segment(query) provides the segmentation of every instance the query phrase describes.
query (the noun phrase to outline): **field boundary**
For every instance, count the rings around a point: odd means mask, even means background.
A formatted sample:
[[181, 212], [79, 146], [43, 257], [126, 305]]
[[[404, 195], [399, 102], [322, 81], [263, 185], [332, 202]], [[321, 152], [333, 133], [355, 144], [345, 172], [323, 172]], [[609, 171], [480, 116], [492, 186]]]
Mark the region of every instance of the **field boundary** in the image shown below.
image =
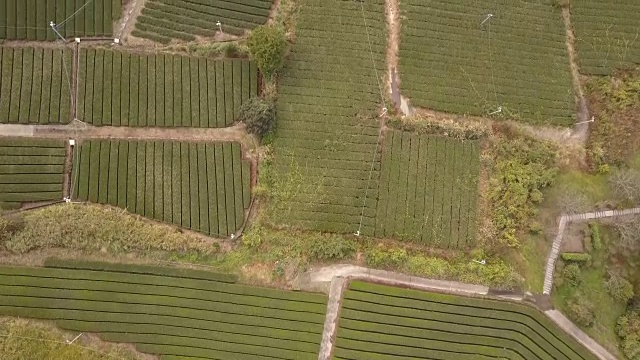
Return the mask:
[[[490, 288], [486, 286], [470, 284], [453, 281], [447, 281], [424, 278], [409, 275], [345, 264], [340, 264], [312, 270], [300, 276], [297, 280], [297, 287], [302, 290], [315, 291], [321, 289], [329, 293], [329, 298], [322, 339], [318, 360], [331, 360], [337, 334], [340, 311], [344, 294], [350, 281], [357, 280], [391, 286], [471, 297], [478, 296], [489, 297], [495, 300], [516, 302], [525, 304], [523, 296], [515, 296], [511, 294], [490, 295]], [[562, 329], [595, 355], [602, 360], [612, 360], [616, 359], [608, 351], [582, 331], [573, 323], [557, 310], [547, 310], [542, 312]], [[640, 208], [636, 208], [636, 212], [640, 213]]]
[[553, 285], [553, 281], [555, 270], [555, 264], [556, 264], [566, 227], [572, 222], [580, 222], [605, 218], [609, 218], [623, 216], [640, 215], [640, 207], [621, 210], [615, 210], [599, 211], [576, 214], [563, 214], [558, 219], [558, 230], [551, 249], [548, 255], [544, 282], [543, 294], [550, 295]]

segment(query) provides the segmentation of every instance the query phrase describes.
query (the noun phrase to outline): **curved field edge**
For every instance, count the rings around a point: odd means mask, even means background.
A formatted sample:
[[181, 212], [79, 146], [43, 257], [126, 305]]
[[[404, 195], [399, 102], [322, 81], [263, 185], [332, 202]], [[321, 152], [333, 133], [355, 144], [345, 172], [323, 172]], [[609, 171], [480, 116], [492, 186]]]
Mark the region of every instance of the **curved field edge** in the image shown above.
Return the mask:
[[470, 354], [483, 354], [490, 357], [502, 357], [512, 359], [538, 358], [543, 359], [597, 359], [594, 355], [561, 330], [540, 312], [526, 305], [479, 298], [466, 298], [458, 296], [425, 292], [354, 281], [344, 295], [336, 343], [335, 358], [366, 359], [386, 359], [390, 356], [433, 357], [444, 359], [463, 357]]

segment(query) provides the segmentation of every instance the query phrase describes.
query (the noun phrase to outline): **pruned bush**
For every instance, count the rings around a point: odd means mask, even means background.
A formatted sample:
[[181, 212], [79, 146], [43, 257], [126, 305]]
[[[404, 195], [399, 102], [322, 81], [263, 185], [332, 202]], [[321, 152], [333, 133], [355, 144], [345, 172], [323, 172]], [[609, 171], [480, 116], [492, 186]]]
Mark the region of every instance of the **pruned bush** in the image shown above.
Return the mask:
[[562, 259], [565, 261], [577, 262], [582, 263], [590, 263], [592, 259], [591, 255], [587, 253], [574, 253], [566, 252], [561, 254]]
[[266, 100], [259, 97], [253, 97], [243, 104], [242, 105], [239, 110], [239, 114], [237, 120], [245, 123], [248, 132], [261, 138], [272, 130], [275, 117], [275, 108], [272, 102]]
[[335, 236], [323, 237], [315, 237], [311, 242], [309, 249], [309, 257], [318, 260], [340, 260], [352, 258], [357, 249], [357, 245], [354, 241], [334, 235]]
[[592, 246], [594, 250], [600, 250], [602, 247], [602, 241], [600, 231], [600, 229], [597, 223], [589, 223], [589, 228], [591, 232], [591, 236]]
[[267, 78], [269, 78], [282, 68], [284, 64], [284, 60], [287, 44], [284, 31], [281, 27], [264, 25], [259, 26], [252, 30], [248, 38], [247, 45], [249, 49], [251, 58], [257, 65], [263, 75]]
[[582, 282], [582, 276], [580, 267], [576, 264], [568, 264], [563, 270], [563, 279], [571, 286], [575, 287], [579, 286]]
[[594, 306], [584, 298], [579, 296], [574, 296], [576, 297], [568, 298], [566, 306], [567, 316], [575, 323], [581, 326], [585, 327], [589, 327], [593, 326], [595, 318], [594, 315]]
[[621, 276], [617, 275], [613, 275], [605, 282], [604, 287], [614, 300], [626, 304], [634, 295], [633, 286], [628, 280]]

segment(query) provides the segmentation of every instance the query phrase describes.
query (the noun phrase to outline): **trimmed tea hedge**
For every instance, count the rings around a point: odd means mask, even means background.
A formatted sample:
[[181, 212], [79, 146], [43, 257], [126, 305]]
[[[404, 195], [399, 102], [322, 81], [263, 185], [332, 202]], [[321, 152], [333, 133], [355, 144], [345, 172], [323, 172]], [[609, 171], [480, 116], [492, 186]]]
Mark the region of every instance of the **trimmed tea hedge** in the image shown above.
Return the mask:
[[188, 41], [193, 41], [197, 37], [213, 38], [219, 30], [217, 22], [221, 23], [222, 32], [234, 35], [241, 35], [259, 25], [265, 24], [269, 15], [272, 1], [270, 0], [150, 0], [145, 3], [141, 14], [137, 19], [134, 36], [145, 38], [154, 41], [167, 44], [173, 39]]
[[[402, 93], [410, 99], [414, 105], [446, 112], [486, 116], [501, 107], [501, 116], [536, 124], [573, 125], [575, 106], [569, 60], [565, 42], [566, 36], [561, 10], [548, 1], [534, 0], [515, 1], [507, 0], [494, 0], [482, 2], [464, 3], [448, 0], [425, 1], [421, 0], [406, 0], [401, 2], [400, 10], [403, 17], [399, 53], [399, 65]], [[490, 12], [494, 16], [480, 25]]]
[[64, 37], [68, 38], [79, 37], [113, 37], [113, 22], [121, 16], [121, 0], [93, 0], [88, 2], [84, 0], [1, 0], [0, 5], [0, 39], [15, 40], [56, 40], [57, 37], [49, 25], [51, 21], [57, 24], [62, 24], [58, 28], [58, 32]]
[[[377, 76], [383, 77], [385, 68], [386, 30], [384, 1], [337, 1], [307, 0], [301, 8], [297, 23], [296, 43], [292, 47], [286, 66], [280, 75], [277, 109], [278, 124], [274, 144], [277, 173], [275, 193], [284, 195], [282, 201], [274, 201], [273, 221], [292, 226], [323, 231], [353, 233], [361, 227], [361, 234], [373, 235], [375, 229], [378, 180], [380, 173], [380, 152], [377, 146], [379, 127], [377, 116], [382, 103]], [[368, 42], [370, 36], [371, 50]]]
[[637, 17], [640, 12], [640, 3], [632, 0], [621, 1], [571, 0], [571, 18], [575, 33], [575, 41], [581, 73], [595, 75], [608, 75], [617, 69], [633, 68], [640, 64], [640, 25]]
[[45, 201], [62, 200], [65, 156], [66, 156], [65, 143], [59, 140], [0, 138], [0, 208], [7, 209], [18, 207], [21, 203]]
[[[322, 295], [254, 287], [219, 281], [215, 278], [230, 279], [227, 275], [214, 274], [206, 275], [207, 280], [182, 277], [186, 270], [146, 267], [145, 274], [138, 273], [140, 266], [119, 265], [94, 263], [89, 266], [72, 261], [57, 260], [55, 265], [63, 268], [0, 267], [0, 315], [52, 320], [61, 328], [72, 331], [96, 333], [105, 341], [134, 343], [139, 351], [165, 356], [182, 358], [195, 357], [214, 359], [261, 359], [268, 358], [298, 360], [317, 359], [326, 309], [326, 297]], [[107, 267], [108, 271], [96, 270]]]
[[[49, 49], [26, 47], [0, 47], [0, 123], [42, 124], [57, 123], [67, 123], [71, 121], [71, 90], [69, 86], [71, 77], [72, 53], [71, 49]], [[66, 64], [68, 73], [65, 73], [63, 62]]]
[[73, 198], [121, 207], [140, 215], [216, 236], [227, 236], [236, 232], [244, 222], [245, 210], [250, 204], [250, 163], [242, 158], [241, 149], [239, 143], [199, 143], [148, 141], [123, 141], [93, 140], [80, 143], [74, 167], [73, 182]]
[[390, 237], [419, 242], [433, 246], [455, 248], [468, 246], [475, 243], [476, 233], [476, 209], [480, 161], [478, 141], [467, 140], [463, 141], [452, 138], [414, 134], [400, 131], [390, 131], [386, 134], [381, 173], [377, 214], [376, 237]]
[[173, 55], [141, 54], [99, 49], [81, 49], [80, 54], [78, 101], [78, 119], [97, 126], [146, 126], [169, 127], [225, 127], [234, 122], [241, 104], [258, 93], [258, 70], [254, 63], [247, 60], [219, 60]]
[[531, 307], [503, 301], [462, 297], [396, 288], [353, 281], [345, 294], [339, 320], [334, 359], [366, 360], [375, 359], [391, 360], [400, 358], [421, 359], [453, 359], [490, 358], [530, 360], [534, 359], [549, 360], [596, 360], [595, 356], [550, 321], [545, 315]]

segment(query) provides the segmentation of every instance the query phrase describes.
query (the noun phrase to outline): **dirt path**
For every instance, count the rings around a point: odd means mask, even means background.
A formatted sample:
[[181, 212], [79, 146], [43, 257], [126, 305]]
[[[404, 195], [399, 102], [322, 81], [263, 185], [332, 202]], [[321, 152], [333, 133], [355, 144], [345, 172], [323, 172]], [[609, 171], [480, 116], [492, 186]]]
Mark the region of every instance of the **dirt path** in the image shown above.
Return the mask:
[[562, 13], [566, 34], [566, 45], [569, 58], [571, 72], [575, 96], [575, 100], [578, 111], [575, 125], [573, 131], [573, 137], [580, 139], [583, 143], [587, 141], [588, 135], [589, 124], [588, 122], [590, 116], [581, 81], [579, 70], [577, 55], [575, 48], [575, 35], [572, 27], [570, 10], [569, 6], [562, 9]]
[[616, 360], [616, 358], [603, 347], [582, 331], [561, 313], [556, 310], [545, 311], [545, 315], [558, 325], [562, 329], [569, 334], [573, 336], [576, 340], [602, 360]]
[[124, 41], [129, 35], [134, 28], [135, 20], [141, 12], [144, 5], [145, 0], [130, 0], [124, 7], [123, 12], [124, 16], [122, 18], [115, 26], [118, 29], [114, 32], [120, 40], [120, 41]]
[[386, 55], [387, 70], [386, 87], [388, 93], [393, 95], [395, 89], [399, 96], [398, 88], [400, 84], [400, 80], [397, 74], [399, 47], [400, 21], [398, 0], [386, 0], [385, 5], [386, 18], [387, 22], [388, 39]]
[[78, 121], [75, 121], [68, 125], [30, 125], [0, 124], [0, 136], [13, 137], [34, 137], [85, 140], [86, 139], [109, 139], [113, 138], [139, 140], [166, 140], [189, 141], [235, 141], [241, 143], [244, 149], [251, 150], [257, 148], [257, 142], [246, 132], [244, 124], [239, 124], [225, 128], [189, 128], [125, 127], [113, 127], [109, 126], [99, 127], [92, 126]]

